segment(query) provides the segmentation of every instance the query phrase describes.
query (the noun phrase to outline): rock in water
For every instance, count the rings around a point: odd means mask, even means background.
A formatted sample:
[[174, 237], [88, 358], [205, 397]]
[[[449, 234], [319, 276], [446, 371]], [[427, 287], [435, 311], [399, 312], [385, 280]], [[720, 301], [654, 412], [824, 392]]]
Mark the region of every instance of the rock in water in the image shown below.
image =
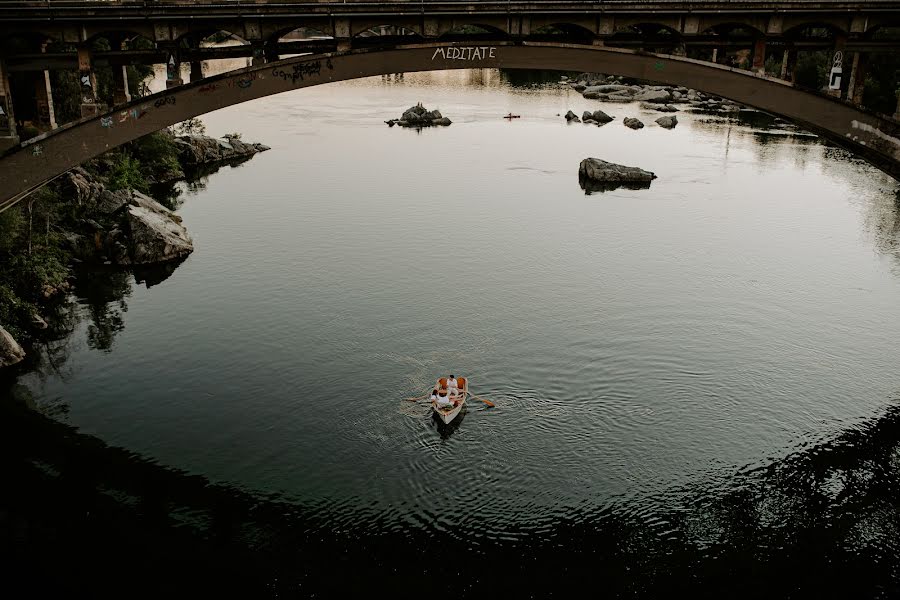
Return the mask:
[[663, 90], [647, 90], [635, 96], [635, 100], [652, 103], [660, 103], [664, 104], [670, 102], [672, 98], [671, 94], [667, 91]]
[[592, 114], [591, 118], [595, 121], [601, 124], [607, 123], [612, 121], [613, 117], [610, 116], [601, 110], [595, 110]]
[[25, 352], [12, 336], [0, 325], [0, 368], [10, 366], [21, 362], [25, 356]]
[[650, 187], [652, 180], [656, 178], [654, 173], [635, 167], [630, 167], [616, 164], [593, 158], [587, 158], [582, 161], [579, 167], [579, 183], [586, 193], [611, 191], [621, 187], [632, 189], [645, 189]]
[[589, 120], [593, 120], [593, 116], [591, 112], [586, 110], [587, 111], [584, 111], [582, 116], [581, 118], [583, 122], [585, 122]]
[[192, 239], [181, 223], [181, 218], [152, 199], [135, 191], [135, 197], [128, 208], [126, 216], [131, 242], [130, 260], [132, 264], [160, 263], [184, 257], [193, 251]]
[[625, 126], [630, 128], [636, 130], [643, 128], [644, 124], [638, 119], [634, 118], [625, 118], [623, 122]]
[[568, 122], [580, 122], [580, 120], [576, 114], [570, 110], [566, 113], [565, 117]]
[[673, 129], [677, 125], [678, 121], [676, 116], [672, 115], [673, 116], [666, 116], [658, 118], [655, 122], [662, 127], [668, 129]]

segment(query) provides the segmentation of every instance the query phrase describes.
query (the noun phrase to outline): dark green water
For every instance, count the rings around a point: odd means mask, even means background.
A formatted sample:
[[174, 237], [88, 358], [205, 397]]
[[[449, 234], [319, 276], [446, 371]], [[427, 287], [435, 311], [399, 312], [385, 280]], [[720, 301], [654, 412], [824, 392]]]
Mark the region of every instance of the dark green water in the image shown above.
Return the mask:
[[[656, 115], [630, 105], [602, 105], [559, 86], [514, 87], [493, 71], [380, 78], [301, 91], [223, 110], [203, 118], [213, 135], [236, 131], [273, 149], [236, 168], [226, 168], [185, 191], [181, 211], [197, 251], [169, 274], [137, 274], [155, 285], [134, 285], [129, 275], [82, 275], [70, 317], [74, 332], [49, 348], [38, 370], [17, 379], [3, 421], [10, 448], [5, 469], [18, 492], [5, 509], [8, 550], [29, 571], [47, 554], [64, 563], [46, 585], [54, 591], [80, 590], [94, 581], [101, 595], [122, 578], [135, 595], [176, 585], [202, 591], [244, 589], [252, 598], [389, 587], [413, 593], [561, 593], [582, 582], [613, 596], [656, 597], [672, 589], [751, 595], [802, 596], [842, 591], [867, 597], [897, 593], [897, 499], [900, 302], [897, 184], [853, 157], [758, 115], [749, 123], [683, 112], [673, 132], [651, 125]], [[404, 402], [450, 372], [468, 376], [475, 391], [497, 403], [490, 411], [475, 402], [452, 428], [438, 428], [425, 406]], [[577, 183], [578, 162], [589, 156], [646, 168], [660, 176], [650, 188], [585, 195]], [[455, 120], [451, 127], [418, 132], [383, 125], [418, 100]], [[618, 119], [605, 127], [567, 126], [559, 114], [601, 107]], [[113, 574], [81, 555], [82, 547], [116, 566]], [[651, 124], [639, 132], [620, 125], [627, 115]]]

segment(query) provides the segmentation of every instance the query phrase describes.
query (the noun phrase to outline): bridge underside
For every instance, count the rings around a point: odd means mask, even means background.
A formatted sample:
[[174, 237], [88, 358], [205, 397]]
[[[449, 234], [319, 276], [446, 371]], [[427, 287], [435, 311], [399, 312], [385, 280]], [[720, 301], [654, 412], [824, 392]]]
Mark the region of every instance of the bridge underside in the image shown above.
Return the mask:
[[539, 69], [605, 73], [697, 89], [781, 116], [846, 148], [900, 180], [900, 122], [876, 115], [837, 99], [804, 91], [781, 80], [706, 62], [673, 56], [592, 45], [525, 42], [497, 42], [465, 45], [446, 43], [415, 44], [388, 49], [355, 50], [304, 56], [259, 65], [205, 79], [119, 106], [114, 111], [74, 122], [12, 148], [0, 158], [0, 211], [7, 209], [35, 189], [77, 165], [112, 148], [187, 119], [242, 102], [325, 83], [402, 72], [471, 68]]

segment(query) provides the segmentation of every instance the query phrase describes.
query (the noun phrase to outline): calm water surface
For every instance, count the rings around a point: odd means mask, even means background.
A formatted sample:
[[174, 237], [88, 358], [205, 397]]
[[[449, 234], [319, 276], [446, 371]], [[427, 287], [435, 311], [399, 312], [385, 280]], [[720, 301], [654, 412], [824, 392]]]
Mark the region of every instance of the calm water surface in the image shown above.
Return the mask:
[[[324, 86], [235, 106], [204, 117], [209, 134], [236, 132], [273, 150], [188, 186], [180, 211], [197, 249], [169, 278], [148, 288], [121, 276], [81, 280], [76, 330], [65, 342], [63, 364], [21, 376], [15, 394], [29, 396], [34, 409], [112, 447], [84, 459], [103, 466], [117, 447], [132, 456], [134, 481], [92, 485], [123, 488], [105, 494], [126, 505], [146, 491], [144, 469], [165, 474], [153, 493], [165, 496], [164, 527], [215, 541], [217, 507], [229, 503], [229, 544], [203, 546], [200, 551], [265, 558], [247, 568], [258, 593], [284, 594], [353, 584], [340, 569], [370, 568], [375, 582], [417, 582], [460, 594], [511, 581], [540, 595], [597, 575], [611, 595], [653, 596], [672, 585], [707, 590], [734, 589], [788, 595], [835, 589], [836, 582], [869, 597], [897, 592], [896, 495], [900, 432], [893, 410], [900, 395], [900, 264], [896, 183], [848, 154], [756, 113], [742, 121], [682, 112], [673, 132], [653, 125], [656, 114], [631, 105], [604, 105], [555, 84], [536, 85], [489, 70], [384, 77]], [[475, 391], [497, 403], [494, 410], [474, 402], [452, 428], [437, 427], [426, 406], [405, 401], [450, 372], [468, 376]], [[578, 162], [588, 156], [646, 168], [659, 176], [650, 189], [584, 194], [577, 181]], [[418, 100], [452, 118], [453, 126], [416, 132], [383, 125]], [[618, 119], [602, 128], [564, 123], [561, 113], [602, 108]], [[196, 474], [221, 496], [178, 494]], [[625, 116], [641, 117], [649, 126], [637, 132], [620, 125]], [[179, 571], [163, 561], [158, 565], [160, 581]]]

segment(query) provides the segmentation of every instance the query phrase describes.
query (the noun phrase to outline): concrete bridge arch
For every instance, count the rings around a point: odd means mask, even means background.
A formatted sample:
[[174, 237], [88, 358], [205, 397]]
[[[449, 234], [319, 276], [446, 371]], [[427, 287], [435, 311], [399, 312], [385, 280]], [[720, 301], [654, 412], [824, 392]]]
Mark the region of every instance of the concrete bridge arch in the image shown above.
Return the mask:
[[110, 149], [189, 118], [257, 98], [331, 82], [392, 73], [467, 68], [533, 68], [553, 70], [601, 72], [674, 85], [683, 85], [779, 115], [848, 149], [900, 180], [900, 123], [827, 96], [810, 93], [781, 80], [702, 61], [681, 57], [591, 45], [529, 42], [498, 42], [473, 45], [434, 42], [383, 49], [361, 50], [301, 56], [242, 69], [181, 86], [119, 106], [105, 114], [76, 121], [15, 146], [0, 157], [0, 212], [11, 206], [32, 191], [75, 166]]

